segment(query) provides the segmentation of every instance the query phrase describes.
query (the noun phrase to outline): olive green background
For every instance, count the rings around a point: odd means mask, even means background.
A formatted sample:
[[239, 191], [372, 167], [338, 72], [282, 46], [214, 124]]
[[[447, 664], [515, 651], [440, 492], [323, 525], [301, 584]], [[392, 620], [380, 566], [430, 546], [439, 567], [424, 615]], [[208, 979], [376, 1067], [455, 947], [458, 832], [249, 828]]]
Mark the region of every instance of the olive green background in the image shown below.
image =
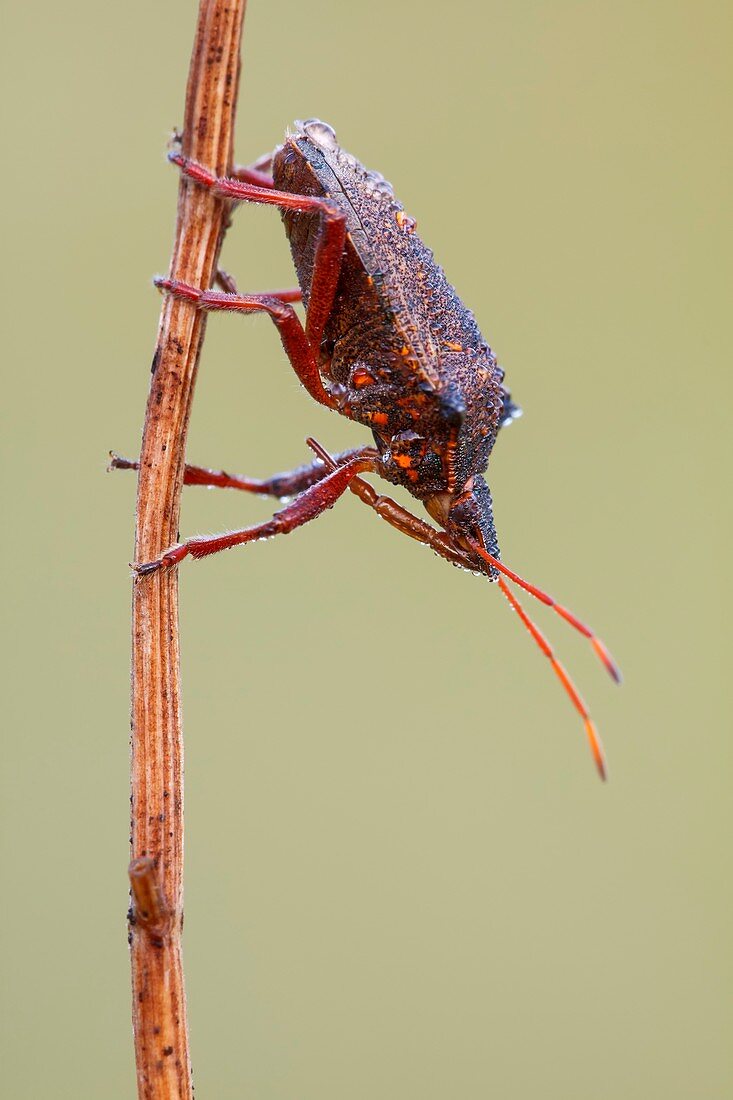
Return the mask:
[[[627, 676], [620, 692], [609, 683], [584, 642], [540, 607], [536, 615], [579, 680], [608, 745], [612, 782], [598, 783], [578, 720], [526, 633], [494, 588], [453, 569], [380, 523], [352, 498], [294, 536], [181, 568], [187, 770], [186, 965], [197, 1096], [204, 1100], [442, 1100], [449, 1096], [587, 1100], [720, 1100], [731, 1095], [731, 766], [728, 544], [730, 537], [731, 9], [722, 2], [325, 3], [250, 1], [236, 150], [245, 161], [274, 146], [293, 117], [325, 117], [348, 149], [388, 177], [499, 355], [525, 417], [500, 436], [490, 474], [504, 559], [588, 618], [612, 646]], [[0, 72], [5, 119], [2, 236], [5, 651], [3, 782], [4, 1093], [17, 1099], [133, 1097], [126, 930], [129, 606], [134, 477], [104, 474], [106, 450], [137, 453], [159, 305], [149, 277], [167, 268], [178, 182], [164, 155], [169, 130], [179, 122], [195, 17], [194, 3], [5, 5]], [[190, 460], [263, 476], [307, 460], [306, 434], [335, 449], [367, 440], [364, 430], [317, 408], [299, 387], [267, 318], [210, 320], [191, 425]], [[292, 283], [287, 245], [273, 210], [240, 209], [223, 260], [246, 290]], [[182, 532], [215, 531], [268, 516], [268, 501], [193, 489], [186, 491]]]

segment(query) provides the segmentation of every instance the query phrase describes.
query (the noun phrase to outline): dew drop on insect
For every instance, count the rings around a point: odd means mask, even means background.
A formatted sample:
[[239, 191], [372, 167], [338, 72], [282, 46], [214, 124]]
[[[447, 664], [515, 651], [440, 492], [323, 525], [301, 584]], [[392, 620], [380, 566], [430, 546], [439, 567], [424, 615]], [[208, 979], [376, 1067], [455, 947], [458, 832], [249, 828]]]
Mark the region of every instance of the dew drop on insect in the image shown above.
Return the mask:
[[302, 127], [305, 134], [316, 144], [325, 149], [330, 150], [336, 149], [338, 145], [335, 131], [330, 125], [317, 119], [310, 119], [303, 122]]
[[393, 197], [393, 189], [391, 183], [380, 173], [373, 171], [367, 172], [367, 186], [370, 193], [382, 196]]

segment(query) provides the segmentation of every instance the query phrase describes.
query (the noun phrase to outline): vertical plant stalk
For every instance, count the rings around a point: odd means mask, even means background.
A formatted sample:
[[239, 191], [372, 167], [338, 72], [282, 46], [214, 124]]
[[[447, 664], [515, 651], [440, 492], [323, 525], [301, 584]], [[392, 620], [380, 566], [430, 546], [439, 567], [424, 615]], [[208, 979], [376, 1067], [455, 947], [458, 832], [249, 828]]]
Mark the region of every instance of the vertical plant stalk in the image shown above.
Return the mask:
[[[183, 747], [181, 716], [177, 592], [177, 570], [164, 570], [135, 580], [133, 592], [131, 831], [132, 908], [130, 918], [134, 1038], [139, 1098], [169, 1100], [192, 1097], [181, 937], [183, 914]], [[205, 330], [205, 315], [184, 301], [168, 297], [163, 300], [142, 442], [136, 513], [135, 560], [152, 560], [177, 539], [186, 435], [199, 355]], [[246, 0], [201, 0], [186, 95], [183, 152], [223, 175], [231, 170], [234, 118], [239, 79], [241, 34]], [[228, 213], [226, 204], [182, 179], [179, 188], [176, 234], [170, 269], [171, 278], [208, 289], [216, 271]]]

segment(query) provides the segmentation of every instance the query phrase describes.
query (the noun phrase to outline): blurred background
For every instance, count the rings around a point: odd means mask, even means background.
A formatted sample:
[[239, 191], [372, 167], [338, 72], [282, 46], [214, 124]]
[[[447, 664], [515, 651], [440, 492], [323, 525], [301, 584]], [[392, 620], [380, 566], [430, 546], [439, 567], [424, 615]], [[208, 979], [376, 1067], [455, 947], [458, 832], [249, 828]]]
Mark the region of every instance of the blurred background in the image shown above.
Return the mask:
[[[578, 719], [528, 636], [495, 589], [452, 568], [378, 522], [353, 498], [294, 536], [181, 567], [182, 638], [187, 765], [186, 964], [196, 1096], [269, 1100], [442, 1100], [446, 1096], [604, 1100], [720, 1100], [731, 1095], [731, 731], [729, 577], [730, 502], [731, 8], [722, 2], [556, 2], [349, 5], [249, 2], [236, 156], [245, 163], [277, 143], [291, 119], [318, 116], [333, 124], [344, 146], [387, 176], [499, 355], [524, 417], [501, 434], [489, 472], [504, 560], [590, 620], [620, 659], [627, 682], [614, 690], [581, 638], [541, 607], [532, 608], [580, 683], [607, 745], [612, 781], [598, 782]], [[107, 450], [137, 454], [160, 301], [150, 282], [169, 262], [178, 179], [164, 159], [169, 130], [182, 121], [195, 3], [6, 5], [0, 70], [6, 151], [3, 173], [5, 609], [3, 794], [4, 1081], [8, 1097], [131, 1098], [134, 1094], [125, 919], [128, 800], [129, 615], [134, 475], [105, 475]], [[309, 433], [334, 450], [366, 441], [364, 430], [318, 408], [299, 387], [267, 318], [211, 318], [188, 439], [190, 461], [262, 476], [306, 462]], [[292, 283], [287, 243], [273, 210], [240, 209], [222, 259], [244, 290]], [[183, 504], [183, 534], [240, 526], [272, 514], [268, 501], [189, 488]]]

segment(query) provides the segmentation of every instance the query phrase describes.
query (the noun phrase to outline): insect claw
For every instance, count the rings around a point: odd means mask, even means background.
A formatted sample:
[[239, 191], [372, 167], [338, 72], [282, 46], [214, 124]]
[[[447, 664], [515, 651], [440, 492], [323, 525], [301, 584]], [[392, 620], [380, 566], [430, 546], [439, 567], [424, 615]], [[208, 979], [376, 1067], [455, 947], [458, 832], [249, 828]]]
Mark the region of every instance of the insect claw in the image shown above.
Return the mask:
[[170, 293], [175, 298], [183, 300], [198, 306], [201, 302], [204, 293], [198, 288], [176, 281], [164, 276], [156, 276], [153, 280], [154, 286], [162, 292]]
[[158, 571], [165, 563], [163, 560], [155, 560], [150, 562], [138, 563], [131, 563], [131, 568], [137, 576], [146, 576]]
[[110, 449], [109, 453], [110, 461], [107, 467], [107, 472], [112, 472], [115, 470], [135, 470], [139, 469], [139, 462], [127, 459]]
[[[191, 552], [190, 544], [184, 543], [180, 543], [171, 547], [162, 554], [160, 558], [151, 561], [140, 563], [133, 563], [132, 567], [136, 574], [140, 576], [148, 575], [154, 573], [163, 568], [170, 568], [177, 564]], [[199, 556], [194, 553], [193, 556]]]

